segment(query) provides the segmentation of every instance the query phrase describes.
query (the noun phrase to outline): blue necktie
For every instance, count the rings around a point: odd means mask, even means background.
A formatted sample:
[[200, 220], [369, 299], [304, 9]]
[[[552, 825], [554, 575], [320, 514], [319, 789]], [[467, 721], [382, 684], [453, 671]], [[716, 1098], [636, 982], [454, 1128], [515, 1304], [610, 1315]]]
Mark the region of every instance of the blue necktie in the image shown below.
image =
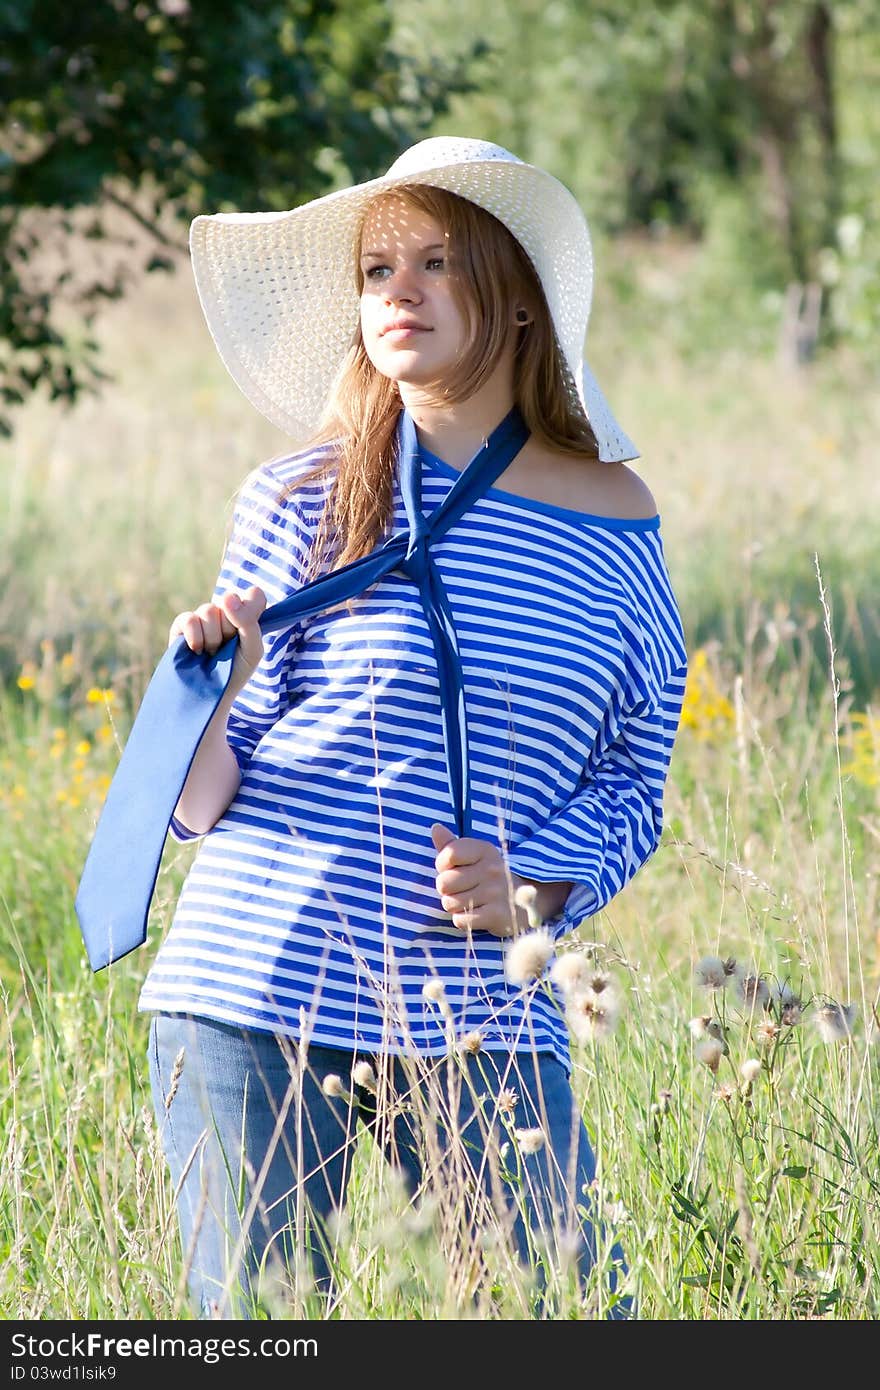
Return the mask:
[[[212, 656], [193, 652], [180, 636], [167, 649], [149, 683], [107, 795], [78, 886], [75, 905], [91, 969], [95, 972], [144, 944], [148, 915], [170, 822], [200, 741], [229, 683], [238, 639], [235, 635]], [[448, 598], [430, 550], [476, 499], [483, 495], [524, 445], [529, 433], [516, 408], [505, 417], [455, 481], [443, 501], [427, 519], [421, 506], [421, 461], [414, 423], [406, 410], [400, 413], [397, 434], [399, 482], [409, 528], [352, 563], [310, 582], [263, 613], [259, 625], [266, 634], [361, 594], [392, 570], [401, 572], [416, 585], [428, 621], [437, 661], [443, 732], [457, 835], [469, 835], [471, 828], [466, 720], [460, 655]]]

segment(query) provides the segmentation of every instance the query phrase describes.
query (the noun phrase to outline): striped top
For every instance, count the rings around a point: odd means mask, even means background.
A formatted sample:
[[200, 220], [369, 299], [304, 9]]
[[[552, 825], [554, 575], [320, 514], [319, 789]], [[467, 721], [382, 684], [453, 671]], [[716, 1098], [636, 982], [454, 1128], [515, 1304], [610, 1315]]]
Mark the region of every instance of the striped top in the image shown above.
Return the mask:
[[[414, 583], [395, 570], [357, 599], [266, 637], [262, 664], [232, 706], [227, 736], [243, 773], [236, 797], [197, 850], [171, 925], [142, 987], [140, 1009], [190, 1013], [352, 1051], [441, 1054], [455, 1037], [479, 1030], [484, 1049], [538, 1048], [570, 1065], [568, 1032], [558, 995], [549, 978], [527, 991], [505, 978], [506, 942], [485, 932], [462, 933], [442, 907], [436, 890], [432, 822], [453, 826], [436, 664], [428, 625]], [[531, 879], [574, 883], [562, 912], [545, 925], [559, 938], [606, 905], [656, 849], [661, 831], [663, 790], [684, 694], [686, 654], [680, 618], [664, 560], [659, 518], [624, 520], [586, 515], [490, 488], [432, 549], [454, 616], [464, 674], [474, 836], [499, 844], [512, 871]], [[251, 475], [239, 498], [215, 594], [258, 584], [271, 605], [301, 586], [331, 478], [301, 481], [323, 454], [317, 449], [264, 464]], [[440, 504], [459, 473], [422, 449], [425, 514]], [[429, 980], [440, 979], [452, 1012], [447, 1019], [422, 990]], [[402, 500], [396, 488], [392, 535], [408, 529]]]

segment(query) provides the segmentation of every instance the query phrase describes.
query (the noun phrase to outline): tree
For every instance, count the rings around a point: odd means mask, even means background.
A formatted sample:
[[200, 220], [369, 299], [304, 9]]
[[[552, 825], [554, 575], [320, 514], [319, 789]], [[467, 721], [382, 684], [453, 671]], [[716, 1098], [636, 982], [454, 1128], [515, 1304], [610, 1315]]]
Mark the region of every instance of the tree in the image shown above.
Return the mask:
[[104, 377], [91, 327], [102, 301], [121, 296], [137, 272], [170, 269], [186, 254], [185, 228], [199, 211], [285, 209], [325, 192], [340, 182], [371, 177], [427, 128], [452, 92], [466, 89], [468, 55], [429, 64], [400, 54], [393, 46], [387, 5], [378, 0], [97, 0], [81, 6], [66, 0], [0, 0], [0, 399], [8, 409], [0, 430], [10, 433], [9, 411], [42, 385], [52, 397], [71, 401]]
[[826, 342], [838, 336], [876, 344], [876, 316], [880, 301], [880, 239], [877, 235], [876, 150], [880, 124], [874, 77], [880, 52], [876, 0], [693, 0], [516, 0], [501, 8], [491, 0], [390, 0], [400, 32], [417, 52], [445, 19], [445, 53], [482, 30], [490, 37], [478, 92], [455, 99], [437, 127], [474, 129], [557, 173], [580, 198], [594, 225], [611, 237], [627, 231], [679, 229], [688, 239], [712, 245], [718, 264], [717, 288], [751, 287], [755, 300], [784, 298], [782, 345], [791, 357], [811, 355], [820, 311]]

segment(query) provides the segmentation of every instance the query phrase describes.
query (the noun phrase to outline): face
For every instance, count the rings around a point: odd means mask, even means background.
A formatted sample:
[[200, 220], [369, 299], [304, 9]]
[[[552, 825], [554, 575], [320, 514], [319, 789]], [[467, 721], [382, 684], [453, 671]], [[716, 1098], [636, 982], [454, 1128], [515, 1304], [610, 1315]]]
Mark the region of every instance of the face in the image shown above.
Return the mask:
[[364, 227], [360, 261], [363, 283], [360, 304], [360, 323], [366, 353], [378, 372], [400, 384], [404, 396], [442, 382], [469, 342], [467, 321], [456, 299], [453, 277], [449, 267], [447, 238], [443, 226], [402, 198], [388, 197], [369, 211]]

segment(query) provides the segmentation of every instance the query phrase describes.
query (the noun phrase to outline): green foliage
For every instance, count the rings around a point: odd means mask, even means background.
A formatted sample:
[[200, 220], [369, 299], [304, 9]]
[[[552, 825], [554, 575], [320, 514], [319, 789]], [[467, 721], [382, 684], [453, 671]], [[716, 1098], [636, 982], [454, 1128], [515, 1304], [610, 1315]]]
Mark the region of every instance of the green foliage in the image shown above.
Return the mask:
[[135, 271], [169, 269], [185, 250], [183, 230], [198, 211], [284, 209], [330, 190], [339, 179], [364, 179], [386, 165], [443, 110], [450, 91], [463, 87], [464, 59], [446, 63], [403, 58], [391, 42], [390, 19], [383, 0], [212, 0], [212, 4], [190, 4], [188, 0], [105, 0], [81, 7], [58, 0], [3, 0], [0, 14], [0, 397], [7, 407], [18, 405], [42, 383], [52, 397], [70, 400], [103, 377], [95, 344], [84, 330], [103, 301], [121, 296]]
[[[400, 37], [414, 53], [429, 44], [450, 55], [476, 34], [486, 33], [489, 50], [476, 76], [476, 90], [454, 98], [449, 113], [437, 118], [436, 130], [483, 135], [550, 169], [573, 188], [602, 237], [637, 231], [686, 235], [700, 248], [705, 277], [704, 314], [691, 315], [685, 304], [681, 330], [705, 355], [714, 352], [720, 335], [748, 351], [773, 351], [786, 329], [786, 288], [813, 283], [821, 287], [818, 347], [841, 341], [854, 343], [876, 360], [880, 309], [880, 220], [876, 216], [878, 109], [874, 91], [880, 44], [872, 0], [840, 0], [832, 6], [817, 0], [661, 0], [525, 0], [500, 8], [489, 0], [392, 0]], [[805, 356], [817, 349], [815, 331], [808, 330]]]

